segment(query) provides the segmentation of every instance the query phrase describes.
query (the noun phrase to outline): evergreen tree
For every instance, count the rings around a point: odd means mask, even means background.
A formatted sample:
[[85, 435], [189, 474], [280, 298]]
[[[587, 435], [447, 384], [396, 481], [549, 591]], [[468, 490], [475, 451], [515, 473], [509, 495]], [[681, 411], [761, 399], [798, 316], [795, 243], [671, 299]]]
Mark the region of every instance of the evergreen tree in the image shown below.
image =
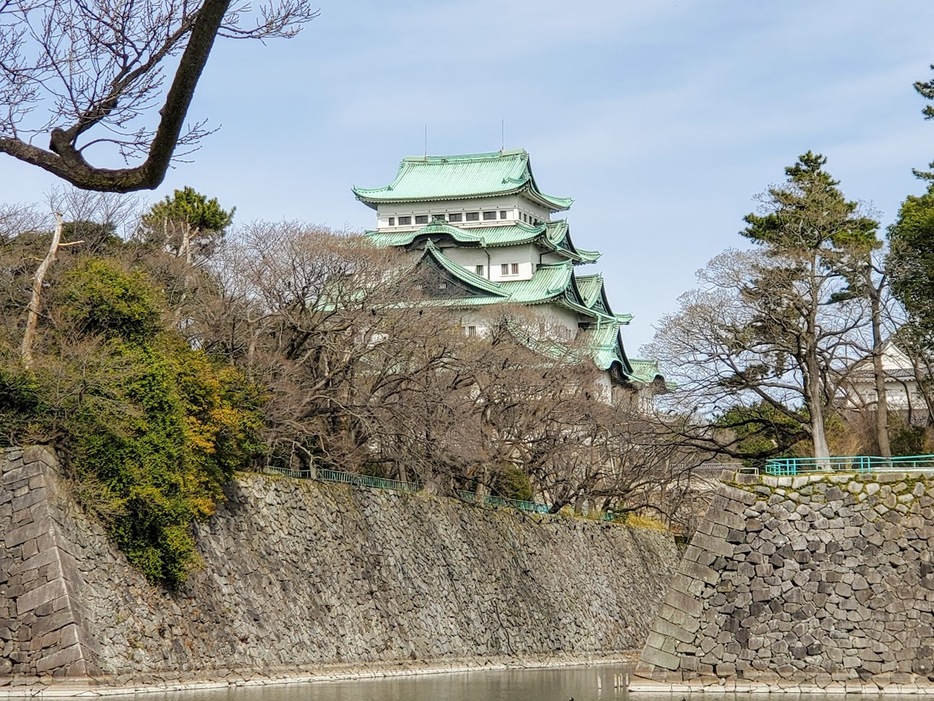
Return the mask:
[[825, 414], [835, 398], [826, 379], [829, 370], [822, 358], [822, 346], [835, 336], [820, 321], [822, 310], [830, 304], [841, 303], [847, 294], [855, 259], [861, 259], [878, 246], [876, 221], [859, 213], [858, 203], [846, 199], [838, 187], [839, 183], [824, 168], [826, 157], [808, 151], [794, 165], [786, 168], [786, 183], [768, 189], [762, 198], [762, 214], [748, 214], [744, 219], [747, 226], [740, 234], [764, 249], [766, 259], [756, 266], [754, 283], [742, 291], [746, 301], [755, 309], [750, 331], [766, 348], [774, 344], [776, 357], [788, 355], [802, 376], [804, 407], [809, 418], [814, 457], [821, 458], [830, 456], [824, 425]]
[[[914, 88], [921, 96], [927, 100], [934, 101], [934, 78], [926, 82], [919, 81], [914, 84]], [[914, 170], [915, 175], [923, 180], [934, 181], [934, 161], [928, 166], [933, 170], [929, 171]], [[934, 105], [926, 105], [922, 110], [925, 119], [934, 119]], [[934, 64], [930, 67], [934, 70]]]
[[186, 185], [182, 190], [175, 190], [173, 195], [156, 204], [142, 217], [140, 235], [145, 242], [163, 247], [168, 251], [190, 263], [197, 259], [209, 256], [224, 236], [233, 219], [235, 208], [224, 210], [216, 198], [209, 198]]

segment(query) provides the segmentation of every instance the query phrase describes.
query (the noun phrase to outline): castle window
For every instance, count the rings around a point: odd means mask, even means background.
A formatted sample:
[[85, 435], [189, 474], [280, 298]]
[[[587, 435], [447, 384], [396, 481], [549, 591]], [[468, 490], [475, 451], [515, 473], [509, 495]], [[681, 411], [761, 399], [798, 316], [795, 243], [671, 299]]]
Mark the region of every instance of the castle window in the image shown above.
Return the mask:
[[482, 277], [484, 274], [484, 266], [482, 265], [476, 265], [475, 268], [475, 274]]
[[466, 215], [466, 221], [479, 221], [479, 212], [467, 212]]
[[415, 218], [415, 223], [418, 224], [427, 224], [429, 220], [429, 219], [428, 215], [416, 215]]
[[464, 327], [464, 332], [467, 337], [477, 337], [477, 327], [472, 325]]
[[509, 273], [509, 264], [503, 263], [505, 264], [501, 264], [501, 275], [508, 275]]
[[448, 217], [448, 221], [453, 222], [460, 222], [464, 219], [462, 213], [451, 213]]
[[519, 264], [517, 263], [512, 263], [511, 266], [511, 274], [514, 275], [518, 275], [519, 273]]
[[507, 219], [508, 213], [507, 211], [503, 210], [499, 212], [500, 218], [501, 219]]
[[497, 211], [483, 211], [483, 220], [488, 221], [495, 220], [497, 216]]
[[395, 226], [395, 217], [389, 217], [388, 220], [388, 225], [391, 226]]
[[447, 219], [444, 213], [439, 213], [441, 214], [433, 214], [433, 219], [443, 222]]
[[397, 219], [399, 220], [399, 225], [402, 226], [407, 225], [411, 225], [412, 221], [412, 220], [411, 216], [401, 216]]

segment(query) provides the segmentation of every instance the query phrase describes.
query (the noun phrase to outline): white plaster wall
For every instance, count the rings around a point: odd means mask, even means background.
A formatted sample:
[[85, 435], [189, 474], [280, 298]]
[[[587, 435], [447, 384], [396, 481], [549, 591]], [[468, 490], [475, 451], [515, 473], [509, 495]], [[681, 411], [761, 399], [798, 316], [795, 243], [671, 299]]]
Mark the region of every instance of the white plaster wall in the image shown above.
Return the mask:
[[[578, 332], [577, 323], [577, 317], [573, 312], [548, 305], [538, 305], [523, 308], [532, 315], [525, 318], [525, 323], [530, 325], [529, 330], [545, 338], [565, 342], [573, 340]], [[476, 326], [481, 335], [486, 332], [491, 314], [495, 314], [495, 307], [486, 307], [481, 309], [463, 311], [460, 324], [464, 328], [471, 326]]]
[[[484, 266], [483, 277], [496, 282], [505, 282], [531, 279], [539, 261], [539, 251], [532, 243], [527, 245], [497, 248], [476, 249], [472, 248], [450, 247], [444, 249], [444, 254], [453, 262], [476, 274], [475, 266], [480, 265]], [[502, 264], [508, 265], [511, 272], [513, 262], [519, 265], [518, 274], [502, 274]]]
[[[532, 243], [527, 245], [487, 249], [490, 255], [490, 272], [489, 279], [500, 282], [504, 282], [531, 279], [539, 259], [539, 251]], [[511, 270], [511, 263], [519, 263], [519, 275], [502, 275], [502, 264], [509, 265]]]
[[595, 383], [595, 387], [599, 400], [607, 404], [612, 403], [612, 384], [609, 373], [603, 372], [599, 374], [599, 375]]
[[548, 337], [556, 340], [569, 341], [574, 340], [579, 332], [578, 325], [578, 315], [570, 310], [551, 305], [538, 305], [532, 308], [539, 320], [541, 333]]
[[484, 271], [482, 277], [489, 279], [489, 272], [490, 262], [489, 249], [453, 247], [443, 249], [443, 254], [453, 262], [476, 274], [475, 266], [482, 265]]
[[[915, 410], [923, 410], [925, 406], [923, 397], [919, 390], [915, 381], [900, 382], [889, 380], [886, 384], [886, 404], [890, 409], [899, 410], [907, 410], [911, 408]], [[860, 381], [853, 384], [854, 390], [865, 405], [874, 405], [877, 400], [874, 382], [870, 381]], [[859, 408], [859, 403], [851, 400], [847, 403], [854, 408]]]
[[568, 259], [563, 256], [553, 252], [549, 252], [542, 255], [541, 262], [544, 263], [559, 263], [564, 262]]
[[[429, 216], [429, 223], [433, 215], [457, 213], [464, 215], [460, 222], [451, 222], [456, 226], [466, 229], [481, 226], [493, 226], [523, 222], [523, 215], [542, 221], [550, 221], [550, 212], [520, 195], [501, 196], [481, 199], [414, 203], [380, 204], [377, 210], [377, 229], [381, 231], [402, 231], [425, 226], [425, 224], [415, 224], [415, 217], [421, 215]], [[465, 220], [467, 212], [480, 212], [480, 220], [469, 222]], [[412, 223], [408, 225], [398, 225], [398, 216], [412, 216]], [[486, 211], [497, 211], [496, 220], [483, 220], [482, 215]], [[389, 217], [395, 218], [395, 226], [389, 226]], [[506, 217], [502, 218], [501, 212], [506, 212]]]

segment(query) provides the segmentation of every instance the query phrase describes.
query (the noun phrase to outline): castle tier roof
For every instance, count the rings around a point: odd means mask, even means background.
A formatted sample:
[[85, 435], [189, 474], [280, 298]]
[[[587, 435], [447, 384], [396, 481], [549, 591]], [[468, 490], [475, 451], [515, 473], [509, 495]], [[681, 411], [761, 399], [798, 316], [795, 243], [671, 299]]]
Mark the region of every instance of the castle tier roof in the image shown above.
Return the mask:
[[528, 154], [524, 149], [487, 153], [450, 156], [424, 156], [404, 158], [394, 180], [387, 186], [376, 188], [352, 188], [358, 199], [374, 209], [380, 204], [460, 200], [500, 196], [520, 193], [552, 212], [567, 210], [574, 201], [570, 198], [550, 196], [540, 191], [533, 176]]
[[402, 231], [369, 231], [365, 234], [373, 244], [382, 247], [410, 247], [423, 240], [438, 240], [445, 236], [463, 245], [484, 247], [503, 247], [535, 243], [572, 261], [582, 263], [590, 263], [600, 259], [600, 252], [577, 248], [571, 239], [567, 220], [559, 220], [547, 222], [538, 225], [531, 225], [520, 222], [508, 225], [461, 228], [435, 219], [424, 227]]
[[[657, 366], [653, 361], [631, 361], [627, 358], [619, 330], [633, 318], [630, 314], [614, 314], [607, 303], [602, 276], [592, 275], [581, 278], [574, 275], [572, 261], [541, 265], [531, 279], [525, 280], [494, 282], [480, 276], [450, 260], [443, 252], [429, 240], [417, 265], [429, 266], [442, 273], [458, 287], [459, 296], [443, 295], [419, 303], [458, 308], [473, 308], [510, 302], [525, 305], [553, 303], [576, 312], [588, 323], [581, 333], [578, 343], [581, 350], [591, 357], [597, 367], [602, 370], [615, 370], [629, 381], [638, 384], [647, 384], [656, 380]], [[569, 352], [569, 347], [557, 341], [542, 339], [525, 339], [536, 350], [553, 355], [563, 355]]]

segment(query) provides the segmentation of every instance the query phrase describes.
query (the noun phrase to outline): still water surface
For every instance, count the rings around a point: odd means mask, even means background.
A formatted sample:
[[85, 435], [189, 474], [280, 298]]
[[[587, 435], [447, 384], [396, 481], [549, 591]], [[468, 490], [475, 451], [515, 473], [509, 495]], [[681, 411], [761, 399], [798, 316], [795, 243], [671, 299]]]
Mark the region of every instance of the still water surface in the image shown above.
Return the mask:
[[[268, 687], [136, 696], [134, 701], [567, 701], [572, 698], [576, 701], [681, 701], [684, 695], [630, 694], [614, 688], [614, 678], [628, 670], [620, 665], [597, 666], [526, 670], [477, 671], [404, 677], [268, 686]], [[872, 694], [842, 696], [806, 695], [696, 694], [690, 701], [714, 701], [738, 699], [745, 701], [812, 701], [831, 699], [838, 701], [865, 701], [882, 697]], [[916, 701], [924, 697], [885, 694], [885, 701]]]
[[[482, 671], [375, 679], [337, 681], [255, 687], [110, 697], [116, 701], [130, 699], [134, 701], [567, 701], [572, 698], [576, 701], [680, 701], [685, 695], [630, 694], [614, 688], [614, 678], [627, 670], [618, 664], [597, 666], [547, 669]], [[740, 699], [744, 701], [866, 701], [883, 697], [872, 694], [840, 696], [814, 695], [696, 694], [689, 701], [720, 701]], [[885, 694], [884, 701], [915, 701], [926, 697]]]

